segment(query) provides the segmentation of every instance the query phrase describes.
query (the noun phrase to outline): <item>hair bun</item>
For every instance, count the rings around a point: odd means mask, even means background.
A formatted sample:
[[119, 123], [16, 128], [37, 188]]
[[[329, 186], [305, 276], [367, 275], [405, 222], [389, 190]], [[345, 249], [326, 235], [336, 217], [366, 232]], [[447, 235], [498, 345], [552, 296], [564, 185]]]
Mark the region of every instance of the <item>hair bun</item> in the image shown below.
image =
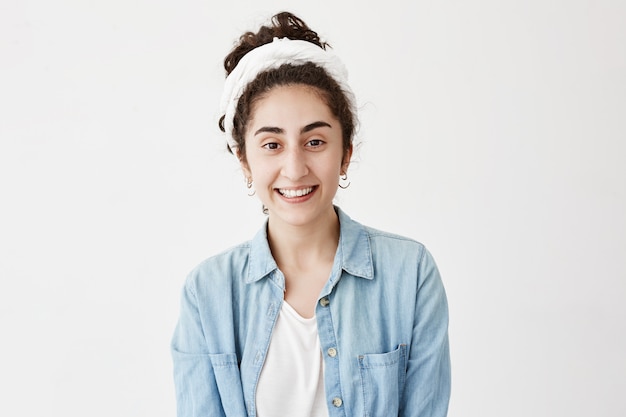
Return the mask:
[[304, 21], [292, 13], [284, 11], [274, 15], [271, 19], [271, 25], [265, 26], [261, 26], [256, 33], [248, 31], [242, 35], [234, 48], [226, 57], [224, 61], [224, 67], [227, 75], [229, 75], [245, 55], [252, 50], [258, 47], [272, 42], [274, 38], [288, 38], [294, 40], [301, 40], [313, 43], [323, 49], [326, 49], [327, 44], [321, 41], [317, 33], [308, 27]]

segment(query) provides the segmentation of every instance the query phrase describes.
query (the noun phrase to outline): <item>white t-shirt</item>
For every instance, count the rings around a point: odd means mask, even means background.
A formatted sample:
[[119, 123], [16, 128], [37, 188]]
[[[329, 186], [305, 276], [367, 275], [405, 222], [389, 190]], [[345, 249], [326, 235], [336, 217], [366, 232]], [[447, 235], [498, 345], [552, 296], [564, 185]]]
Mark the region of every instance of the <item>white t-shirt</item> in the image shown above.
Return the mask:
[[258, 417], [328, 417], [328, 412], [325, 400], [323, 363], [317, 327], [316, 318], [302, 318], [287, 302], [283, 302], [272, 336], [267, 355], [260, 376], [256, 392], [256, 405]]

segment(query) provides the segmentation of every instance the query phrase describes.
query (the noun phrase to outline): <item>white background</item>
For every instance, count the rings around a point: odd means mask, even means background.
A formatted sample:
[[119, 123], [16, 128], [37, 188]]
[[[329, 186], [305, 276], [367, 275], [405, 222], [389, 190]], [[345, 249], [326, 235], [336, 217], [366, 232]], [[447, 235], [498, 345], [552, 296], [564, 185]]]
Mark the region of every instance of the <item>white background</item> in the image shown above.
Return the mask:
[[252, 29], [283, 8], [298, 13], [330, 43], [347, 64], [361, 110], [360, 146], [349, 173], [352, 184], [336, 201], [358, 222], [417, 238], [432, 251], [440, 267], [450, 302], [453, 377], [450, 417], [552, 416], [626, 416], [626, 125], [626, 4], [620, 0], [386, 1], [370, 6], [361, 1], [318, 1], [300, 5], [295, 1], [120, 0], [98, 1], [1, 0], [0, 13], [0, 416], [173, 416], [175, 411], [169, 342], [177, 317], [180, 290], [186, 273], [205, 257], [252, 236], [264, 221], [258, 201], [247, 196], [243, 178], [217, 127], [217, 107], [223, 80], [222, 60], [241, 31]]

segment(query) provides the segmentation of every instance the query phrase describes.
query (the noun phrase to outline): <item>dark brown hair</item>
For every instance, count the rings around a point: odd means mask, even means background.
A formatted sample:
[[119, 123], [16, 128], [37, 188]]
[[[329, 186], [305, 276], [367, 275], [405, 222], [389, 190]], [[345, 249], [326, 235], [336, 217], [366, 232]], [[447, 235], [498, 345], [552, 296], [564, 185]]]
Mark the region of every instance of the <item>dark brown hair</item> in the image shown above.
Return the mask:
[[[342, 89], [338, 84], [323, 68], [312, 63], [301, 65], [284, 64], [275, 69], [270, 69], [259, 74], [255, 80], [248, 84], [238, 102], [233, 122], [233, 136], [238, 145], [241, 159], [246, 162], [245, 147], [245, 129], [255, 103], [276, 86], [301, 84], [313, 87], [328, 106], [331, 112], [340, 122], [342, 130], [344, 157], [351, 146], [355, 129], [356, 119], [349, 101]], [[308, 41], [325, 50], [328, 45], [320, 40], [318, 34], [309, 28], [303, 20], [288, 12], [282, 12], [273, 16], [269, 26], [262, 26], [256, 33], [247, 32], [242, 35], [234, 48], [226, 57], [224, 61], [224, 66], [227, 76], [232, 72], [244, 55], [258, 47], [272, 42], [275, 37]], [[220, 129], [225, 132], [223, 115], [219, 122]]]

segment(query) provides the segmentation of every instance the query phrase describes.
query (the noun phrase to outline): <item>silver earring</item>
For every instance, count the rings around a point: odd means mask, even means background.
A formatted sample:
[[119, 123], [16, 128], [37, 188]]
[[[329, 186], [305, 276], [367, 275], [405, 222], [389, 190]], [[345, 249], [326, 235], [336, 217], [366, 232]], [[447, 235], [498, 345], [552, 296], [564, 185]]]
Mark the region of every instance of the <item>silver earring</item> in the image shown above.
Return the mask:
[[[346, 174], [345, 172], [340, 175], [340, 180], [345, 181], [347, 181], [348, 179], [347, 172]], [[352, 182], [348, 181], [347, 185], [342, 185], [340, 181], [339, 186], [339, 187], [343, 189], [347, 189], [350, 185], [351, 183]]]
[[248, 196], [254, 196], [256, 191], [257, 190], [252, 190], [253, 180], [251, 177], [247, 177], [246, 180], [246, 187], [252, 192], [248, 192]]

